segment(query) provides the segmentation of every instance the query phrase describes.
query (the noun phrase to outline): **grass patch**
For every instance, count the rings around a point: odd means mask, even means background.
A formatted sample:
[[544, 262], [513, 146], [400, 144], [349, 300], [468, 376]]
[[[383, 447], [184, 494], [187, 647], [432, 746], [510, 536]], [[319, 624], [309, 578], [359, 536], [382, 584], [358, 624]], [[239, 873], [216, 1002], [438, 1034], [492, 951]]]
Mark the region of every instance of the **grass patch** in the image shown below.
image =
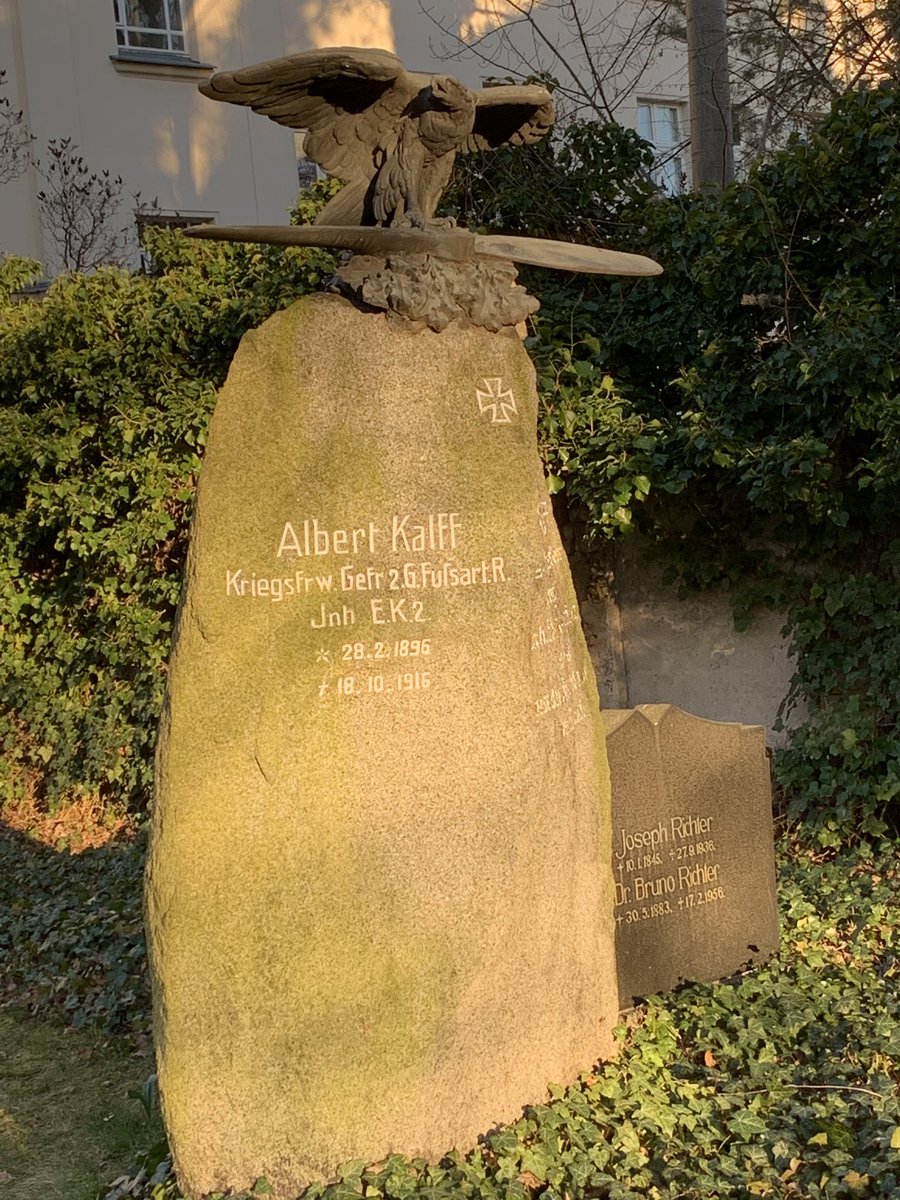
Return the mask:
[[0, 1196], [5, 1200], [95, 1200], [111, 1179], [133, 1163], [138, 1155], [162, 1135], [157, 1116], [151, 1116], [129, 1092], [139, 1092], [152, 1068], [149, 1059], [129, 1056], [92, 1033], [75, 1031], [37, 1021], [19, 1009], [0, 1010]]

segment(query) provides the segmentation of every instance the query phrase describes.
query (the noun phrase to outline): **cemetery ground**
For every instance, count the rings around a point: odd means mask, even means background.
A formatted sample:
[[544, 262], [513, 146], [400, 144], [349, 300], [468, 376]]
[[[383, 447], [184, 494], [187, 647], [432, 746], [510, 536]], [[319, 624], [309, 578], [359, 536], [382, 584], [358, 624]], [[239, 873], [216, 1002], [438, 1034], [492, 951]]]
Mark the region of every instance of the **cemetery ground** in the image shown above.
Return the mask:
[[[814, 857], [782, 836], [778, 864], [782, 937], [779, 955], [752, 973], [646, 1000], [623, 1020], [619, 1060], [589, 1070], [574, 1087], [552, 1089], [549, 1102], [528, 1108], [516, 1124], [491, 1132], [470, 1155], [451, 1154], [436, 1166], [394, 1155], [381, 1164], [347, 1163], [338, 1182], [306, 1193], [332, 1200], [361, 1197], [586, 1200], [772, 1197], [897, 1197], [900, 1193], [900, 935], [896, 926], [900, 882], [895, 843]], [[167, 1165], [154, 1104], [140, 898], [143, 836], [121, 837], [74, 855], [2, 824], [0, 830], [0, 1200], [94, 1200], [98, 1197], [175, 1200], [180, 1193]], [[530, 985], [526, 935], [522, 943], [522, 986]]]
[[108, 1036], [34, 1019], [20, 1007], [0, 1010], [0, 1192], [6, 1200], [52, 1200], [103, 1195], [120, 1166], [146, 1150], [149, 1138], [161, 1137], [158, 1115], [137, 1102], [149, 1069], [147, 1056], [135, 1056]]

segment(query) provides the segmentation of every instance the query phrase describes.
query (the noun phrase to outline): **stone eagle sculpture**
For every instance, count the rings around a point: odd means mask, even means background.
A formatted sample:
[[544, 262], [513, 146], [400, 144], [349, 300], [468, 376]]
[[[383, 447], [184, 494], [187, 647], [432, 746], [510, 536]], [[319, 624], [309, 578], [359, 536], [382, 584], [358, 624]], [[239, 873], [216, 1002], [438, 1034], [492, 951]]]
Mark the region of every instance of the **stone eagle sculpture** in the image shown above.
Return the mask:
[[380, 49], [331, 48], [300, 53], [231, 72], [219, 72], [199, 88], [206, 97], [248, 106], [282, 125], [306, 132], [304, 152], [326, 171], [344, 182], [344, 188], [323, 210], [315, 223], [333, 226], [427, 227], [449, 180], [456, 154], [538, 141], [550, 130], [554, 117], [550, 93], [539, 85], [500, 85], [471, 90], [454, 78], [409, 72], [394, 54]]

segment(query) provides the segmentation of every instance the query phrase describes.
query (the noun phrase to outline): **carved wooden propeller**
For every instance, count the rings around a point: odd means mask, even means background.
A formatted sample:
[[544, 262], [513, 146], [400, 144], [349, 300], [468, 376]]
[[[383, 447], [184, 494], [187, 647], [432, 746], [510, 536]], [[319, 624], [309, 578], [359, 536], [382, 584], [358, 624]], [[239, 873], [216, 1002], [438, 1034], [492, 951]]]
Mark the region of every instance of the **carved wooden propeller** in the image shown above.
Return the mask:
[[595, 247], [524, 237], [485, 235], [432, 224], [436, 206], [448, 182], [456, 154], [535, 142], [547, 135], [554, 118], [551, 94], [542, 86], [523, 84], [470, 89], [456, 79], [407, 71], [400, 59], [388, 50], [339, 47], [312, 50], [233, 71], [218, 72], [199, 89], [208, 98], [246, 106], [289, 128], [305, 130], [304, 152], [344, 185], [310, 227], [193, 227], [185, 232], [191, 237], [285, 245], [337, 247], [380, 257], [396, 253], [423, 254], [458, 262], [492, 258], [576, 272], [638, 276], [658, 275], [663, 268], [649, 258]]
[[238, 241], [293, 246], [321, 246], [345, 249], [361, 254], [382, 255], [393, 253], [423, 254], [458, 262], [469, 261], [477, 257], [496, 258], [566, 271], [623, 276], [653, 276], [662, 273], [661, 265], [649, 257], [596, 247], [546, 239], [501, 235], [481, 235], [459, 228], [425, 229], [365, 226], [231, 226], [199, 225], [184, 230], [188, 237], [213, 240]]

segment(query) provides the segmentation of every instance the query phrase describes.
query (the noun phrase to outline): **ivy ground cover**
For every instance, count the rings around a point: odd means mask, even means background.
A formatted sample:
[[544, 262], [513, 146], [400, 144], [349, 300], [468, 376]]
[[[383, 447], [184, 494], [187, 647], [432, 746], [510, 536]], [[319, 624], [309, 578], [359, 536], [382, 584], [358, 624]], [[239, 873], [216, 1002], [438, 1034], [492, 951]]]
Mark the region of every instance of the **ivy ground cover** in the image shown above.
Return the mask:
[[[620, 1058], [585, 1075], [573, 1088], [553, 1088], [549, 1102], [527, 1109], [516, 1124], [491, 1132], [470, 1155], [451, 1153], [437, 1166], [393, 1156], [381, 1164], [346, 1163], [337, 1182], [308, 1190], [308, 1200], [353, 1200], [357, 1197], [495, 1200], [688, 1200], [767, 1197], [809, 1199], [851, 1197], [893, 1198], [900, 1194], [900, 963], [896, 917], [900, 880], [894, 844], [875, 852], [858, 850], [822, 862], [784, 850], [779, 864], [782, 943], [780, 954], [754, 973], [649, 999], [622, 1022]], [[141, 841], [72, 855], [52, 853], [4, 830], [0, 834], [0, 968], [5, 1002], [28, 1006], [33, 1021], [85, 1026], [123, 1049], [146, 1046], [149, 1017], [140, 930]], [[100, 1195], [176, 1200], [179, 1193], [162, 1148], [149, 1150]], [[522, 958], [522, 984], [528, 986], [528, 958]], [[47, 1114], [55, 1110], [55, 1097], [47, 1096]]]

